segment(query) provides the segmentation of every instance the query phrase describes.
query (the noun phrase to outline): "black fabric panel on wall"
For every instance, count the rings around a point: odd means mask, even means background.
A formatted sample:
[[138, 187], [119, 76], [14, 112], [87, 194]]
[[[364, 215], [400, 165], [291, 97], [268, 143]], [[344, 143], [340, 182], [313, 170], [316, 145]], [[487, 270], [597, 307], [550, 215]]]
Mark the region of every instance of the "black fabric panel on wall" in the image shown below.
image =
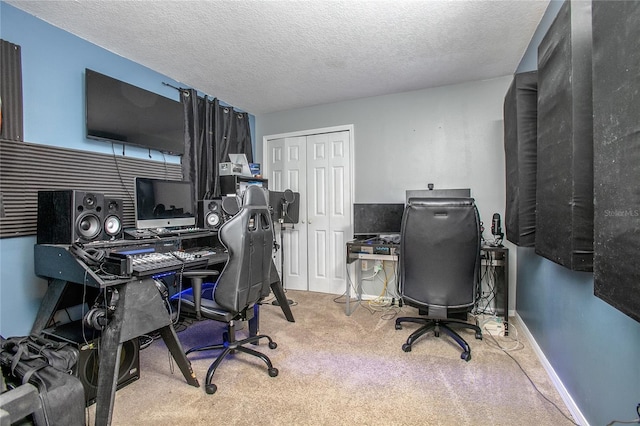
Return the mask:
[[22, 72], [21, 59], [21, 47], [7, 41], [0, 39], [0, 94], [2, 119], [2, 123], [0, 127], [0, 138], [4, 139], [20, 141], [24, 139], [23, 124]]
[[37, 190], [72, 189], [99, 192], [109, 197], [123, 200], [123, 227], [128, 228], [134, 227], [134, 178], [138, 176], [154, 178], [178, 180], [182, 179], [181, 165], [131, 158], [15, 141], [0, 140], [0, 187], [5, 215], [0, 218], [0, 238], [36, 235], [37, 221]]
[[640, 2], [595, 2], [593, 6], [593, 87], [594, 121], [594, 227], [594, 294], [636, 320], [640, 322], [640, 265], [637, 261], [640, 245], [640, 54], [637, 43], [640, 38]]
[[591, 2], [573, 2], [567, 1], [562, 6], [556, 18], [539, 46], [538, 55], [538, 166], [536, 196], [536, 232], [535, 247], [536, 253], [572, 270], [593, 271], [593, 152], [592, 77]]
[[536, 216], [536, 188], [537, 152], [537, 71], [524, 73], [516, 74], [505, 97], [504, 106], [504, 144], [506, 164], [506, 203], [505, 222], [507, 239], [517, 245], [525, 247], [535, 246]]

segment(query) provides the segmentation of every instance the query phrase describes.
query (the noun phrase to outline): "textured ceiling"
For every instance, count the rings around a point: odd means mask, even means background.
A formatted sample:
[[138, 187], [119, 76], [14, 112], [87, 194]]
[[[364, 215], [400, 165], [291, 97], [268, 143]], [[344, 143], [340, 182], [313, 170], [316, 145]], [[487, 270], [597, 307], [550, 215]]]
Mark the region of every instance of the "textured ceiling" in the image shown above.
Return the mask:
[[514, 72], [548, 4], [548, 0], [524, 1], [355, 0], [259, 1], [235, 0], [153, 1], [75, 0], [6, 0], [9, 4], [117, 54], [144, 65], [179, 82], [253, 114], [260, 114], [366, 97], [388, 94], [509, 75]]

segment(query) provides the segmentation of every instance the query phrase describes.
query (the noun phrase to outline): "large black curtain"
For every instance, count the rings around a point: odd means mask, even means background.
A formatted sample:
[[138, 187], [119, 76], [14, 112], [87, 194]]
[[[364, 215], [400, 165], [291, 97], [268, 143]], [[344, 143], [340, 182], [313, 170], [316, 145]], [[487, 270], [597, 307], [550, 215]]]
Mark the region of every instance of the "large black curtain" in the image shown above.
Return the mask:
[[249, 119], [246, 113], [235, 111], [233, 107], [221, 105], [218, 99], [211, 99], [207, 97], [199, 97], [194, 89], [181, 89], [181, 100], [184, 106], [185, 118], [185, 153], [182, 159], [182, 169], [184, 178], [193, 182], [194, 199], [199, 200], [220, 197], [219, 170], [218, 163], [229, 161], [229, 153], [246, 155], [248, 162], [253, 162]]

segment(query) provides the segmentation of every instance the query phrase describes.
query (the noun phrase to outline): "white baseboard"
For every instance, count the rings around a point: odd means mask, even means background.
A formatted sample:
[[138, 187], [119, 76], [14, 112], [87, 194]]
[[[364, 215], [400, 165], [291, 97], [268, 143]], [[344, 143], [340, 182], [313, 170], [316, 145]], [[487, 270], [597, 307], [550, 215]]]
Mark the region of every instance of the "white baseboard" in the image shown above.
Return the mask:
[[515, 317], [522, 332], [523, 332], [531, 343], [534, 350], [539, 359], [553, 383], [556, 389], [559, 393], [568, 409], [573, 417], [575, 422], [582, 426], [589, 426], [589, 424], [558, 376], [525, 324], [521, 317], [516, 312]]

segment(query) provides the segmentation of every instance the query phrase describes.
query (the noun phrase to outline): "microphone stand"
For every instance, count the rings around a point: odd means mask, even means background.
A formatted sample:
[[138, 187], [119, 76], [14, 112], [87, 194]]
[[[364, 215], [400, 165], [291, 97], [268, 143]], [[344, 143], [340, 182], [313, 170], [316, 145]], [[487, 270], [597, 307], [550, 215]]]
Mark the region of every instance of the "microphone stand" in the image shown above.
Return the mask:
[[[284, 260], [285, 256], [284, 247], [283, 236], [284, 232], [284, 215], [286, 214], [287, 202], [285, 201], [282, 207], [282, 212], [281, 216], [278, 221], [280, 225], [280, 238], [281, 260], [281, 279], [283, 291], [286, 291], [285, 282], [285, 277]], [[277, 306], [281, 306], [277, 299], [272, 302], [272, 305]], [[290, 305], [294, 304], [293, 300], [287, 298], [287, 303]]]

